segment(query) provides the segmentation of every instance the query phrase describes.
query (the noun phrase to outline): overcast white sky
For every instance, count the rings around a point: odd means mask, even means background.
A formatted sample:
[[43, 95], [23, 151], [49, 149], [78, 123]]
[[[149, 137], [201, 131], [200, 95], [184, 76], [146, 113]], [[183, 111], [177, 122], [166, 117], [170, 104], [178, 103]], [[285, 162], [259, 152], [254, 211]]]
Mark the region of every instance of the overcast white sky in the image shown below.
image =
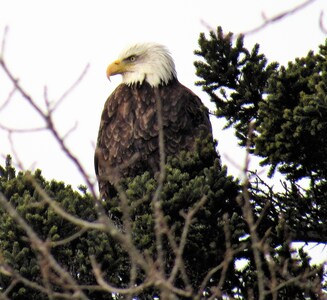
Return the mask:
[[[297, 5], [302, 1], [283, 0], [231, 1], [208, 0], [202, 1], [179, 0], [161, 1], [83, 1], [79, 0], [61, 1], [32, 0], [28, 1], [0, 1], [0, 35], [7, 25], [8, 29], [4, 57], [10, 68], [27, 92], [41, 105], [44, 101], [44, 87], [47, 86], [48, 96], [51, 101], [56, 101], [79, 76], [87, 64], [90, 66], [86, 75], [81, 83], [64, 101], [55, 114], [56, 125], [63, 135], [77, 123], [77, 127], [66, 140], [73, 152], [82, 162], [89, 174], [93, 176], [93, 154], [100, 116], [104, 102], [109, 94], [119, 83], [121, 79], [118, 75], [110, 83], [105, 76], [105, 70], [108, 63], [115, 59], [122, 48], [134, 41], [153, 41], [163, 43], [170, 49], [175, 60], [180, 81], [195, 91], [208, 106], [208, 96], [193, 84], [197, 79], [193, 63], [196, 58], [193, 53], [197, 46], [199, 32], [208, 32], [208, 28], [203, 25], [203, 21], [213, 27], [221, 25], [225, 32], [231, 31], [237, 33], [249, 30], [262, 23], [262, 12], [271, 17]], [[261, 45], [261, 50], [271, 61], [276, 60], [283, 63], [306, 54], [309, 49], [316, 50], [319, 44], [324, 42], [325, 36], [319, 28], [318, 21], [320, 12], [327, 7], [326, 1], [317, 1], [313, 4], [301, 11], [246, 38], [246, 43], [250, 46], [257, 42]], [[67, 161], [50, 135], [45, 132], [27, 134], [14, 134], [13, 139], [15, 150], [26, 168], [41, 168], [46, 177], [60, 179], [77, 186], [82, 181], [73, 165]], [[17, 96], [0, 113], [0, 124], [15, 128], [31, 128], [38, 127], [43, 124], [33, 110]], [[220, 150], [223, 157], [226, 152], [233, 159], [235, 150], [231, 137], [233, 132], [221, 132], [220, 126], [214, 125], [215, 133], [220, 143]], [[11, 89], [11, 85], [0, 70], [0, 105], [5, 101]], [[0, 130], [0, 151], [2, 155], [12, 152], [7, 133]], [[231, 172], [237, 175], [239, 171], [230, 166]], [[242, 164], [242, 160], [235, 163]]]
[[[199, 95], [205, 104], [209, 105], [207, 95], [193, 85], [197, 79], [193, 63], [196, 58], [193, 53], [196, 48], [200, 31], [208, 33], [208, 28], [203, 25], [203, 21], [213, 27], [222, 26], [225, 32], [231, 31], [237, 33], [247, 31], [262, 24], [262, 11], [270, 18], [303, 2], [294, 0], [232, 0], [228, 1], [216, 0], [176, 0], [154, 1], [137, 0], [126, 1], [47, 0], [11, 1], [0, 0], [0, 39], [7, 25], [9, 29], [7, 34], [4, 57], [9, 67], [25, 89], [41, 106], [44, 102], [44, 89], [46, 85], [49, 100], [56, 102], [79, 76], [88, 63], [90, 67], [83, 80], [65, 100], [55, 112], [55, 124], [63, 136], [77, 123], [76, 128], [66, 140], [71, 150], [80, 160], [90, 176], [94, 176], [93, 165], [93, 155], [100, 115], [105, 101], [110, 93], [119, 83], [121, 78], [117, 76], [110, 82], [106, 79], [105, 72], [107, 65], [116, 58], [122, 48], [134, 41], [153, 41], [165, 44], [170, 50], [175, 60], [179, 80]], [[249, 46], [259, 42], [262, 51], [270, 61], [277, 61], [284, 64], [298, 56], [304, 56], [310, 50], [317, 50], [319, 44], [324, 43], [326, 37], [319, 27], [318, 21], [321, 10], [325, 12], [325, 24], [327, 28], [327, 0], [317, 0], [303, 10], [267, 27], [258, 33], [246, 37], [245, 42]], [[0, 159], [3, 166], [5, 154], [15, 151], [26, 169], [41, 168], [47, 179], [54, 178], [76, 186], [83, 182], [76, 168], [64, 155], [50, 134], [46, 132], [34, 132], [26, 134], [13, 134], [11, 144], [8, 139], [8, 133], [0, 129]], [[12, 128], [32, 128], [39, 127], [43, 124], [35, 112], [16, 93], [9, 104], [0, 111], [0, 124]], [[228, 165], [231, 173], [237, 175], [241, 172], [228, 161], [227, 156], [233, 159], [239, 166], [243, 164], [243, 151], [237, 148], [231, 131], [221, 131], [222, 122], [214, 122], [214, 129], [224, 164]], [[5, 101], [13, 87], [0, 69], [0, 107]]]

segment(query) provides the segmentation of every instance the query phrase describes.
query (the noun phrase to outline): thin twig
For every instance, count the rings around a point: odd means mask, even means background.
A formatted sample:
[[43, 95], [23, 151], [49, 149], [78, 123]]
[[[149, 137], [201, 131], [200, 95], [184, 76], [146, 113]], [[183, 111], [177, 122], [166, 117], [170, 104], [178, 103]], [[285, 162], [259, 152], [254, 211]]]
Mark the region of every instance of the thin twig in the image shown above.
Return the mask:
[[[265, 12], [261, 12], [262, 19], [263, 21], [260, 25], [253, 28], [247, 31], [239, 32], [241, 33], [234, 34], [234, 36], [239, 36], [241, 35], [246, 36], [257, 33], [267, 27], [279, 21], [284, 18], [289, 16], [297, 12], [314, 3], [317, 0], [308, 0], [288, 10], [269, 18], [267, 17]], [[201, 24], [208, 30], [212, 32], [215, 32], [215, 28], [204, 20], [202, 18], [201, 20]], [[325, 28], [323, 25], [322, 20], [323, 12], [321, 12], [319, 22], [320, 27], [323, 32], [326, 33]]]
[[260, 25], [252, 29], [247, 31], [243, 31], [242, 33], [236, 34], [236, 36], [243, 35], [250, 35], [258, 32], [264, 29], [264, 28], [277, 22], [284, 18], [289, 16], [297, 12], [314, 3], [317, 0], [308, 0], [294, 7], [293, 8], [278, 14], [272, 17], [268, 18], [264, 12], [261, 13], [263, 21], [264, 22]]
[[12, 135], [12, 134], [16, 133], [18, 134], [25, 133], [38, 132], [43, 131], [47, 129], [46, 127], [42, 127], [26, 128], [11, 128], [4, 125], [0, 123], [0, 129], [1, 129], [7, 132]]
[[6, 25], [5, 27], [2, 40], [1, 47], [0, 57], [0, 61], [4, 59], [5, 45], [7, 36], [9, 29], [8, 25], [7, 27]]
[[100, 266], [96, 261], [96, 260], [93, 255], [92, 257], [91, 255], [90, 259], [93, 271], [93, 272], [98, 283], [104, 290], [110, 293], [115, 293], [123, 295], [133, 294], [137, 294], [143, 291], [148, 287], [152, 286], [153, 282], [151, 281], [144, 283], [134, 287], [125, 288], [121, 288], [115, 287], [107, 283], [103, 277]]
[[[185, 218], [185, 222], [181, 236], [179, 246], [175, 252], [176, 257], [173, 269], [172, 269], [169, 281], [172, 282], [174, 281], [177, 275], [177, 271], [182, 268], [183, 269], [185, 268], [184, 263], [182, 259], [184, 250], [185, 248], [190, 227], [194, 219], [195, 214], [203, 207], [207, 200], [207, 196], [205, 194], [199, 201], [195, 203], [195, 204], [189, 211], [186, 215], [182, 214]], [[187, 278], [183, 279], [188, 283], [188, 279]], [[191, 286], [189, 286], [190, 290]]]
[[74, 234], [64, 239], [57, 241], [51, 241], [51, 246], [52, 248], [60, 246], [65, 245], [80, 237], [86, 232], [87, 232], [87, 228], [83, 228]]
[[0, 107], [0, 111], [4, 109], [10, 102], [16, 90], [16, 89], [14, 86], [13, 88], [9, 93], [7, 98], [4, 102]]
[[68, 95], [70, 95], [73, 90], [78, 86], [83, 79], [87, 73], [90, 67], [90, 64], [87, 64], [82, 71], [77, 79], [73, 83], [62, 95], [55, 103], [50, 110], [50, 112], [51, 112], [55, 111], [60, 104], [66, 99]]
[[158, 181], [158, 185], [153, 197], [152, 202], [153, 202], [154, 216], [155, 228], [156, 246], [158, 258], [158, 264], [160, 272], [164, 277], [164, 253], [162, 237], [163, 237], [162, 224], [164, 217], [161, 206], [160, 196], [161, 194], [166, 173], [165, 170], [165, 155], [164, 134], [163, 127], [162, 106], [160, 94], [158, 88], [154, 88], [157, 107], [157, 119], [159, 131], [158, 140], [159, 144], [160, 164], [159, 174]]
[[321, 31], [325, 34], [327, 34], [327, 29], [325, 25], [324, 24], [324, 11], [321, 11], [320, 13], [319, 20], [319, 24]]
[[[243, 186], [243, 201], [238, 201], [241, 203], [243, 202], [242, 209], [243, 215], [246, 222], [247, 222], [250, 233], [251, 244], [255, 263], [257, 272], [257, 278], [259, 294], [259, 300], [264, 300], [265, 296], [265, 292], [264, 275], [262, 267], [262, 261], [260, 255], [261, 250], [261, 245], [260, 240], [257, 233], [255, 223], [253, 212], [250, 201], [249, 186], [249, 180], [247, 176]], [[247, 154], [246, 156], [244, 170], [248, 170], [250, 161], [249, 149], [250, 149], [252, 135], [254, 128], [254, 123], [250, 123], [247, 141]]]

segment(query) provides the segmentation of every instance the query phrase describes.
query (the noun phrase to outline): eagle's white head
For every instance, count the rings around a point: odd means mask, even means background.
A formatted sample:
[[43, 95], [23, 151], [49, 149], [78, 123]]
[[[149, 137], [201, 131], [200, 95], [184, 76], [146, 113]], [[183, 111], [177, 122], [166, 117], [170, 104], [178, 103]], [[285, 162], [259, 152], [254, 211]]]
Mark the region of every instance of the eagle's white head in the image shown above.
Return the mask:
[[121, 74], [123, 78], [123, 83], [128, 85], [140, 83], [147, 81], [151, 86], [156, 87], [161, 84], [166, 84], [171, 80], [176, 77], [176, 72], [174, 62], [169, 52], [165, 46], [155, 43], [143, 43], [141, 44], [135, 44], [127, 48], [119, 55], [118, 59], [109, 65], [107, 69], [107, 76], [110, 80], [110, 76]]

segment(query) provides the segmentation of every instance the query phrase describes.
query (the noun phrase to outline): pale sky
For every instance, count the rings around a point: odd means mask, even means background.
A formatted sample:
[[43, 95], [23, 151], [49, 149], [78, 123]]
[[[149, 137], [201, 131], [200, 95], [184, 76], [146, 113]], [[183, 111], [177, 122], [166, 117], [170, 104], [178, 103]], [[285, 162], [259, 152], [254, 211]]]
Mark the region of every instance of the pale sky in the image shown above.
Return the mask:
[[[105, 100], [111, 92], [120, 82], [122, 78], [115, 76], [110, 83], [105, 76], [106, 66], [117, 57], [122, 48], [133, 42], [152, 41], [164, 44], [169, 48], [175, 61], [180, 82], [187, 86], [197, 93], [206, 105], [210, 106], [207, 95], [193, 84], [198, 80], [193, 63], [197, 58], [192, 52], [198, 48], [197, 43], [200, 32], [208, 33], [208, 27], [204, 23], [215, 28], [220, 25], [226, 33], [230, 31], [239, 33], [250, 30], [262, 24], [262, 12], [270, 18], [303, 2], [292, 0], [234, 0], [230, 1], [212, 0], [176, 0], [154, 1], [137, 0], [126, 1], [47, 0], [11, 1], [0, 0], [0, 39], [2, 40], [5, 26], [8, 26], [4, 57], [9, 67], [24, 88], [40, 105], [44, 106], [44, 90], [46, 86], [48, 99], [55, 102], [76, 80], [89, 63], [89, 68], [82, 81], [61, 104], [55, 113], [55, 125], [63, 136], [76, 126], [66, 140], [72, 152], [82, 163], [87, 172], [95, 180], [93, 165], [93, 153], [98, 130], [100, 116]], [[260, 44], [262, 53], [271, 61], [277, 61], [284, 64], [298, 56], [305, 56], [309, 50], [317, 50], [319, 45], [324, 43], [326, 36], [319, 28], [319, 17], [321, 10], [325, 12], [324, 24], [327, 28], [327, 0], [318, 0], [304, 9], [245, 38], [246, 45]], [[12, 142], [8, 138], [8, 133], [0, 129], [0, 159], [3, 166], [5, 154], [15, 152], [26, 170], [40, 168], [47, 179], [54, 178], [76, 186], [83, 181], [74, 165], [63, 154], [51, 135], [47, 132], [16, 133], [12, 135]], [[38, 128], [44, 124], [29, 105], [16, 93], [8, 105], [0, 110], [0, 124], [12, 128]], [[243, 150], [236, 146], [232, 131], [222, 131], [223, 121], [213, 123], [215, 135], [219, 142], [219, 149], [224, 164], [229, 166], [230, 173], [237, 176], [241, 173], [233, 164], [243, 165]], [[1, 108], [13, 87], [0, 69], [0, 106]]]
[[[175, 59], [179, 80], [198, 94], [206, 105], [210, 106], [207, 95], [194, 85], [196, 78], [193, 63], [196, 58], [193, 54], [200, 32], [208, 33], [208, 28], [203, 23], [215, 28], [220, 24], [226, 32], [230, 31], [237, 33], [247, 31], [262, 24], [262, 13], [269, 17], [280, 13], [301, 3], [301, 1], [282, 0], [224, 1], [215, 0], [193, 1], [189, 0], [149, 1], [83, 1], [79, 0], [61, 1], [38, 0], [22, 1], [14, 0], [8, 1], [0, 0], [0, 37], [2, 38], [5, 26], [9, 28], [6, 40], [4, 57], [9, 67], [25, 89], [40, 105], [44, 105], [44, 87], [46, 87], [49, 100], [56, 102], [79, 76], [88, 63], [89, 68], [83, 80], [62, 103], [55, 113], [55, 124], [63, 136], [76, 125], [75, 129], [66, 140], [72, 152], [80, 159], [89, 174], [93, 176], [93, 154], [101, 112], [106, 98], [122, 79], [118, 75], [110, 82], [106, 79], [105, 72], [107, 64], [115, 59], [123, 47], [135, 41], [152, 41], [166, 44]], [[318, 26], [319, 13], [327, 7], [326, 1], [317, 0], [303, 10], [267, 27], [261, 31], [246, 37], [245, 41], [250, 47], [255, 43], [261, 44], [261, 51], [272, 61], [276, 60], [284, 64], [298, 56], [303, 56], [311, 49], [316, 50], [319, 44], [324, 43], [325, 36]], [[12, 146], [26, 169], [40, 168], [48, 179], [53, 178], [62, 180], [75, 186], [83, 182], [74, 166], [65, 158], [49, 133], [45, 132], [35, 132], [27, 134], [14, 134], [9, 144], [7, 132], [0, 130], [0, 152], [2, 156], [12, 152]], [[0, 124], [13, 128], [32, 128], [39, 127], [43, 124], [34, 111], [16, 94], [9, 105], [0, 111]], [[237, 176], [241, 172], [228, 160], [237, 157], [236, 164], [242, 165], [242, 150], [236, 148], [232, 131], [221, 131], [222, 122], [214, 122], [215, 137], [219, 140], [219, 149], [225, 164], [229, 165], [230, 172]], [[0, 70], [0, 106], [7, 98], [11, 90], [11, 85]]]

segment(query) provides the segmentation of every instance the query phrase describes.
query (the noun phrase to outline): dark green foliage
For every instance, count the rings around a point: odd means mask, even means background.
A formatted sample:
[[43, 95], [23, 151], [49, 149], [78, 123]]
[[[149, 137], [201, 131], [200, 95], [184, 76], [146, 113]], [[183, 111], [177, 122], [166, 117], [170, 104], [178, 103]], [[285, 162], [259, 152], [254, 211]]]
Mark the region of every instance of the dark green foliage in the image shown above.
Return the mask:
[[[46, 205], [30, 178], [31, 174], [20, 172], [16, 175], [8, 157], [5, 169], [1, 167], [0, 186], [1, 193], [16, 209], [19, 213], [30, 225], [42, 240], [48, 240], [54, 242], [59, 241], [77, 233], [80, 229], [56, 214], [53, 210]], [[105, 265], [115, 265], [116, 270], [119, 270], [120, 258], [116, 256], [118, 245], [114, 244], [108, 234], [91, 231], [87, 231], [78, 238], [67, 244], [52, 247], [51, 252], [59, 264], [72, 274], [82, 284], [96, 284], [91, 271], [89, 256], [93, 255]], [[33, 282], [42, 283], [41, 267], [38, 255], [31, 246], [26, 236], [24, 229], [20, 228], [7, 214], [0, 210], [0, 253], [1, 261], [6, 263], [18, 273]], [[47, 181], [41, 176], [41, 171], [37, 170], [33, 175], [33, 178], [52, 200], [58, 202], [65, 211], [84, 220], [93, 221], [97, 218], [94, 208], [94, 203], [89, 194], [77, 192], [63, 182]], [[11, 299], [48, 299], [44, 294], [19, 284], [13, 290], [10, 296]], [[10, 277], [0, 274], [0, 284], [3, 289], [11, 283]], [[117, 275], [111, 274], [113, 283], [118, 281]], [[106, 297], [100, 299], [111, 299], [111, 294]], [[58, 289], [54, 286], [54, 290]]]
[[[195, 288], [200, 284], [208, 271], [224, 260], [225, 244], [223, 214], [238, 214], [240, 210], [235, 201], [239, 187], [232, 177], [227, 176], [226, 169], [222, 167], [212, 144], [204, 140], [198, 144], [198, 152], [192, 154], [183, 152], [181, 161], [171, 157], [166, 167], [167, 177], [161, 196], [165, 217], [178, 244], [180, 240], [185, 221], [181, 212], [187, 213], [204, 195], [208, 199], [199, 211], [190, 229], [184, 253], [185, 265], [190, 281]], [[58, 262], [82, 284], [95, 284], [88, 256], [94, 255], [106, 272], [106, 279], [115, 285], [124, 286], [129, 280], [130, 263], [127, 254], [107, 234], [93, 230], [88, 231], [69, 243], [52, 248], [51, 252]], [[41, 239], [55, 242], [68, 237], [80, 230], [53, 212], [43, 201], [30, 179], [31, 174], [19, 172], [15, 177], [10, 163], [2, 169], [1, 190], [3, 194], [32, 227]], [[152, 203], [152, 197], [158, 183], [146, 173], [133, 179], [128, 179], [123, 185], [130, 204], [130, 213], [135, 244], [140, 251], [145, 251], [155, 259], [157, 254], [154, 244], [154, 225]], [[42, 278], [37, 254], [31, 248], [24, 231], [6, 213], [0, 212], [0, 230], [1, 252], [4, 262], [25, 277], [42, 285]], [[71, 187], [56, 181], [46, 181], [39, 170], [32, 175], [34, 179], [53, 201], [57, 202], [68, 212], [85, 220], [92, 221], [96, 219], [93, 200], [82, 188], [82, 193], [74, 191]], [[109, 215], [116, 223], [118, 228], [122, 228], [120, 198], [118, 196], [103, 204]], [[12, 299], [34, 295], [32, 299], [45, 299], [45, 295], [20, 285], [11, 294]], [[165, 242], [167, 273], [174, 262], [175, 255], [167, 238]], [[89, 293], [90, 299], [111, 299], [110, 293]], [[10, 277], [0, 275], [3, 288], [10, 284]], [[243, 228], [233, 239], [237, 242], [239, 234], [244, 233], [244, 222]], [[144, 277], [139, 272], [139, 281]]]
[[252, 138], [250, 148], [256, 155], [264, 158], [261, 164], [272, 165], [271, 175], [278, 164], [281, 172], [286, 174], [289, 179], [296, 180], [306, 177], [317, 181], [326, 178], [327, 145], [326, 141], [327, 133], [327, 98], [326, 94], [327, 66], [327, 44], [321, 46], [318, 55], [310, 51], [306, 57], [296, 59], [295, 62], [290, 62], [287, 67], [278, 67], [277, 63], [267, 64], [267, 59], [263, 54], [259, 54], [259, 46], [255, 45], [251, 52], [243, 47], [243, 36], [238, 37], [234, 44], [231, 32], [225, 36], [219, 26], [217, 33], [211, 32], [209, 40], [202, 34], [199, 40], [200, 50], [194, 52], [205, 60], [195, 62], [197, 73], [203, 80], [198, 82], [209, 95], [217, 107], [216, 116], [225, 117], [227, 122], [226, 126], [234, 125], [241, 145], [246, 146], [248, 139], [250, 122], [254, 123], [255, 130], [251, 132]]
[[[170, 158], [166, 166], [167, 178], [161, 195], [162, 205], [166, 220], [178, 245], [185, 222], [183, 214], [188, 212], [203, 196], [208, 197], [205, 203], [198, 211], [189, 231], [183, 257], [187, 274], [192, 285], [196, 291], [209, 271], [224, 262], [226, 251], [226, 229], [232, 249], [244, 248], [236, 253], [234, 259], [246, 258], [250, 263], [241, 273], [232, 262], [226, 270], [226, 278], [222, 288], [225, 294], [245, 300], [249, 289], [257, 295], [256, 271], [247, 227], [236, 199], [240, 192], [238, 184], [226, 174], [226, 168], [222, 168], [212, 144], [204, 140], [198, 143], [198, 151], [194, 153], [183, 153], [181, 160]], [[114, 285], [124, 287], [129, 281], [131, 261], [126, 252], [108, 234], [94, 230], [90, 230], [71, 242], [61, 246], [53, 247], [51, 252], [56, 260], [70, 272], [81, 285], [95, 284], [88, 256], [93, 255], [101, 265], [102, 270], [106, 270], [106, 279]], [[15, 205], [20, 214], [26, 218], [41, 238], [58, 241], [80, 230], [61, 218], [45, 205], [26, 175], [20, 171], [15, 177], [12, 166], [2, 169], [1, 188], [9, 201]], [[127, 179], [123, 184], [129, 203], [134, 243], [138, 249], [154, 259], [157, 255], [155, 244], [152, 196], [157, 187], [157, 181], [146, 173], [133, 179]], [[0, 235], [2, 260], [28, 279], [43, 284], [38, 258], [27, 241], [23, 230], [16, 225], [5, 213], [1, 212]], [[91, 197], [82, 189], [82, 193], [74, 191], [63, 183], [54, 181], [47, 182], [38, 170], [33, 176], [44, 190], [56, 201], [69, 212], [85, 220], [95, 220], [96, 215]], [[270, 255], [277, 260], [287, 259], [290, 274], [296, 276], [304, 270], [315, 270], [301, 260], [292, 264], [289, 244], [285, 242], [284, 230], [272, 231], [276, 238], [269, 249]], [[119, 228], [123, 228], [121, 199], [117, 196], [103, 205]], [[23, 299], [27, 297], [34, 299], [48, 299], [44, 294], [19, 284], [12, 290], [11, 299]], [[175, 257], [170, 243], [167, 238], [164, 242], [166, 270], [170, 273]], [[86, 291], [90, 299], [111, 299], [112, 295], [106, 292]], [[219, 268], [212, 276], [207, 285], [209, 295], [209, 288], [216, 285], [222, 274]], [[154, 287], [150, 287], [137, 297], [150, 300], [156, 292]], [[258, 232], [263, 237], [273, 222], [260, 222]], [[10, 277], [1, 274], [0, 278], [3, 289], [10, 284]], [[292, 285], [287, 285], [284, 289], [279, 290], [280, 294], [287, 293], [287, 289], [292, 289]], [[144, 272], [138, 272], [138, 282], [144, 281]], [[183, 280], [176, 278], [176, 286], [184, 287]], [[271, 277], [268, 267], [265, 263], [267, 280]], [[276, 277], [285, 280], [280, 272], [276, 269]], [[261, 214], [263, 207], [258, 206], [256, 214]], [[294, 295], [303, 293], [300, 288], [296, 293], [292, 290]], [[313, 272], [312, 278], [318, 276], [317, 272]], [[9, 171], [14, 176], [8, 177]]]
[[296, 59], [295, 62], [290, 62], [287, 67], [281, 67], [269, 82], [267, 90], [268, 98], [260, 104], [258, 112], [262, 120], [258, 128], [259, 135], [256, 141], [256, 154], [264, 157], [263, 164], [280, 165], [280, 171], [286, 174], [290, 179], [297, 180], [305, 177], [317, 180], [325, 179], [327, 175], [327, 81], [327, 44], [320, 47], [320, 51], [317, 55], [310, 51], [306, 57]]
[[[171, 228], [178, 245], [186, 219], [181, 214], [186, 213], [205, 195], [208, 200], [196, 215], [196, 221], [191, 225], [184, 253], [184, 260], [190, 281], [195, 288], [201, 283], [208, 271], [223, 261], [225, 252], [225, 240], [223, 214], [240, 216], [240, 210], [235, 200], [239, 190], [239, 186], [232, 177], [227, 176], [226, 168], [222, 168], [212, 143], [205, 140], [199, 141], [197, 151], [193, 153], [181, 153], [181, 159], [169, 158], [166, 167], [167, 176], [161, 196], [162, 206], [166, 221]], [[152, 197], [158, 183], [146, 173], [133, 179], [126, 180], [123, 186], [129, 201], [133, 223], [133, 235], [137, 248], [156, 258]], [[118, 221], [121, 217], [120, 196], [110, 199], [111, 215]], [[174, 262], [174, 256], [171, 245], [166, 240], [166, 262], [168, 272]], [[232, 237], [236, 244], [240, 235], [245, 233], [243, 221], [238, 218], [238, 226], [243, 228]], [[207, 241], [210, 236], [210, 242]]]
[[[217, 116], [226, 118], [227, 126], [234, 124], [237, 136], [241, 145], [248, 143], [251, 152], [263, 158], [262, 164], [271, 166], [270, 175], [272, 176], [277, 166], [289, 181], [288, 188], [283, 195], [275, 195], [277, 203], [281, 210], [294, 215], [294, 210], [299, 214], [297, 219], [302, 219], [306, 211], [313, 209], [321, 210], [320, 214], [313, 211], [308, 212], [311, 220], [324, 220], [322, 211], [326, 211], [326, 201], [321, 200], [327, 197], [326, 183], [327, 167], [327, 93], [327, 45], [321, 45], [319, 53], [314, 54], [311, 50], [306, 57], [298, 58], [287, 66], [278, 68], [275, 62], [267, 66], [267, 60], [263, 54], [259, 54], [259, 46], [255, 45], [251, 52], [243, 48], [243, 36], [239, 37], [233, 42], [231, 33], [224, 35], [220, 27], [216, 34], [212, 32], [208, 40], [202, 33], [199, 40], [200, 50], [195, 52], [204, 58], [204, 62], [196, 62], [197, 74], [204, 79], [199, 82], [208, 93], [217, 106]], [[309, 182], [309, 188], [304, 192], [297, 186], [296, 182], [305, 177]], [[321, 232], [326, 232], [326, 228], [321, 228], [321, 222], [309, 222]], [[249, 133], [249, 122], [253, 123], [253, 130]], [[321, 239], [327, 241], [326, 234]], [[297, 227], [293, 226], [295, 232]]]
[[255, 45], [251, 52], [244, 47], [243, 40], [243, 35], [238, 37], [233, 45], [233, 36], [231, 32], [225, 36], [220, 26], [218, 28], [217, 33], [211, 32], [208, 40], [203, 33], [200, 35], [199, 42], [200, 50], [196, 50], [195, 54], [204, 58], [204, 61], [195, 61], [196, 70], [196, 74], [203, 79], [197, 82], [210, 95], [211, 99], [216, 105], [216, 115], [219, 117], [225, 117], [227, 122], [226, 127], [233, 125], [236, 129], [236, 134], [240, 141], [240, 145], [244, 146], [248, 143], [249, 125], [250, 122], [258, 119], [258, 107], [264, 97], [268, 79], [277, 71], [278, 63], [272, 63], [267, 66], [267, 60], [263, 54], [259, 54], [259, 44]]
[[[281, 258], [291, 253], [287, 245], [286, 250], [283, 241], [286, 237], [290, 240], [327, 242], [326, 214], [327, 208], [326, 200], [327, 196], [326, 178], [327, 168], [326, 161], [327, 145], [326, 141], [327, 133], [327, 106], [326, 97], [327, 44], [320, 46], [320, 51], [315, 55], [311, 50], [307, 56], [289, 63], [287, 67], [279, 67], [277, 63], [268, 64], [265, 56], [259, 53], [259, 46], [255, 45], [251, 51], [244, 48], [242, 35], [234, 40], [231, 32], [225, 35], [219, 26], [216, 32], [211, 32], [209, 39], [202, 33], [199, 40], [200, 50], [194, 52], [204, 60], [195, 62], [197, 74], [202, 80], [198, 82], [209, 95], [216, 106], [216, 116], [226, 118], [226, 127], [233, 125], [240, 145], [247, 146], [250, 152], [263, 158], [262, 164], [271, 166], [270, 175], [272, 176], [277, 166], [280, 171], [286, 175], [287, 181], [283, 192], [276, 193], [259, 178], [248, 186], [256, 216], [264, 213], [262, 227], [257, 228], [262, 236], [265, 230], [271, 230], [270, 246], [281, 264]], [[298, 299], [302, 299], [297, 288], [288, 287], [284, 291], [280, 291], [278, 299]], [[302, 254], [299, 262], [295, 265], [294, 274], [300, 274], [308, 265], [305, 258]], [[245, 274], [249, 275], [247, 283], [256, 280], [252, 263], [250, 263]], [[297, 181], [304, 178], [308, 179], [308, 186], [305, 190], [298, 185]], [[280, 234], [286, 230], [289, 234]], [[317, 297], [311, 294], [310, 299]]]

